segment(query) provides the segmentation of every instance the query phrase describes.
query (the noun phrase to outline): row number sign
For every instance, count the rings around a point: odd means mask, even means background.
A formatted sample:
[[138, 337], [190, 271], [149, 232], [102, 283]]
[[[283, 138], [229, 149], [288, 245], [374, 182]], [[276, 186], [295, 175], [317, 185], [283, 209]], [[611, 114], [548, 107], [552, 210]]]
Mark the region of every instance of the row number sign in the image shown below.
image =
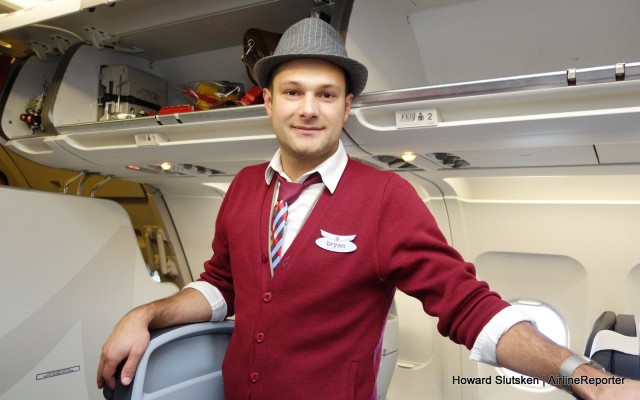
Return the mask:
[[150, 146], [159, 145], [160, 143], [167, 142], [167, 138], [163, 135], [158, 133], [143, 133], [141, 134], [135, 134], [134, 139], [135, 137], [135, 142], [137, 146]]
[[396, 113], [396, 127], [399, 128], [424, 127], [433, 126], [437, 126], [438, 122], [438, 114], [437, 109], [424, 109], [422, 110], [398, 111]]

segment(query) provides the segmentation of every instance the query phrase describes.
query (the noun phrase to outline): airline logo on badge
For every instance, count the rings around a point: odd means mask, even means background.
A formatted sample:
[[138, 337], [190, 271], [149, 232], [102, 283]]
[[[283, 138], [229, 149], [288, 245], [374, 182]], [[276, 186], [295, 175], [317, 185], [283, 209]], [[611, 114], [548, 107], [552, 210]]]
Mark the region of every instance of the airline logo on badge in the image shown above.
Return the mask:
[[346, 253], [355, 251], [357, 247], [352, 241], [355, 239], [356, 235], [352, 235], [344, 236], [337, 235], [321, 230], [322, 237], [317, 239], [316, 244], [321, 248], [329, 251], [336, 252]]

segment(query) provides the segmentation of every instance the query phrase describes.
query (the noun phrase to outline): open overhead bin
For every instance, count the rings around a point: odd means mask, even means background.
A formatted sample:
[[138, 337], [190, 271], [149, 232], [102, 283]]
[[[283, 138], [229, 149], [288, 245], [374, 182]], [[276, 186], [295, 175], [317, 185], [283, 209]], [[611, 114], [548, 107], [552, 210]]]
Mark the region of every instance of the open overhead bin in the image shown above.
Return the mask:
[[[244, 33], [252, 28], [278, 33], [304, 17], [315, 15], [326, 20], [345, 35], [352, 1], [284, 0], [275, 1], [253, 0], [204, 2], [189, 0], [124, 0], [106, 4], [76, 5], [77, 10], [62, 10], [44, 23], [32, 15], [43, 5], [2, 15], [4, 19], [13, 21], [0, 35], [0, 39], [16, 45], [5, 51], [25, 62], [18, 68], [4, 95], [0, 136], [7, 146], [23, 156], [44, 165], [106, 174], [134, 179], [163, 172], [157, 168], [165, 162], [177, 166], [171, 170], [189, 175], [234, 174], [243, 166], [269, 159], [278, 146], [263, 105], [224, 107], [196, 111], [181, 106], [188, 105], [189, 99], [183, 94], [191, 82], [230, 82], [245, 92], [257, 93], [240, 58], [245, 52]], [[43, 104], [38, 116], [42, 120], [36, 126], [23, 123], [24, 106], [35, 96], [40, 96]], [[157, 112], [162, 106], [179, 106], [166, 112]], [[358, 149], [345, 137], [347, 147]], [[63, 37], [62, 41], [51, 36], [54, 32]], [[116, 102], [118, 112], [110, 112]], [[15, 19], [25, 21], [22, 27]]]

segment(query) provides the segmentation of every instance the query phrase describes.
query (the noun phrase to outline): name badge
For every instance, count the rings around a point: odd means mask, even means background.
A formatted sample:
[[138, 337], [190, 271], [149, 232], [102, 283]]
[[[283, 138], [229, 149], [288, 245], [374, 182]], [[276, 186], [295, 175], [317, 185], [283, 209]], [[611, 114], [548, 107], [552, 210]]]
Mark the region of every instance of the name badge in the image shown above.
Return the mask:
[[336, 252], [344, 253], [356, 251], [357, 247], [352, 241], [355, 239], [356, 235], [351, 235], [345, 236], [337, 235], [321, 230], [322, 237], [317, 239], [315, 243], [321, 248], [329, 251]]

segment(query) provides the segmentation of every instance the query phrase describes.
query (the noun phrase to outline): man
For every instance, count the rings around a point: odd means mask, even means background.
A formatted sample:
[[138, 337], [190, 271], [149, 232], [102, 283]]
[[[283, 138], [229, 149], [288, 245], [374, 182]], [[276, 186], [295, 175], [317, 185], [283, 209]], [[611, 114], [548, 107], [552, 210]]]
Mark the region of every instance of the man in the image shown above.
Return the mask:
[[[242, 169], [228, 190], [219, 212], [213, 244], [214, 254], [200, 278], [176, 295], [132, 310], [119, 322], [103, 348], [98, 373], [98, 386], [115, 386], [115, 366], [128, 357], [120, 379], [127, 386], [149, 341], [149, 330], [189, 322], [221, 319], [236, 314], [235, 328], [223, 365], [225, 399], [376, 399], [375, 379], [380, 360], [381, 335], [396, 287], [420, 300], [428, 313], [439, 317], [438, 331], [472, 350], [472, 358], [534, 376], [576, 376], [609, 377], [605, 372], [544, 337], [523, 316], [475, 277], [475, 269], [447, 244], [436, 223], [411, 186], [396, 174], [376, 170], [349, 159], [339, 139], [354, 96], [362, 91], [366, 83], [366, 67], [348, 58], [337, 32], [319, 19], [305, 19], [286, 30], [274, 55], [260, 60], [255, 69], [280, 148], [270, 163]], [[640, 399], [640, 384], [627, 380], [625, 385], [573, 385], [567, 388], [589, 399]], [[307, 182], [298, 199], [279, 200], [292, 185], [288, 181]]]

